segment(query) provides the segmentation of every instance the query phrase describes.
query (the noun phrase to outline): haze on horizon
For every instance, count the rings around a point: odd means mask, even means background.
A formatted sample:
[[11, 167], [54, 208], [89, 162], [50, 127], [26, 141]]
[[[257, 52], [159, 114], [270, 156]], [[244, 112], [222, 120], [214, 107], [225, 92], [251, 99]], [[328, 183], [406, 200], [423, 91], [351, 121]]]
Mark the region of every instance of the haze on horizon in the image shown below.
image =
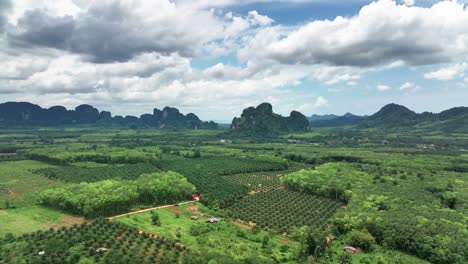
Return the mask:
[[296, 109], [306, 115], [332, 113], [372, 114], [387, 103], [398, 103], [418, 112], [428, 111], [437, 112], [456, 106], [467, 106], [468, 88], [468, 11], [465, 1], [407, 0], [354, 0], [346, 1], [330, 0], [242, 0], [199, 1], [183, 0], [106, 0], [100, 1], [78, 0], [44, 1], [28, 0], [20, 1], [0, 0], [0, 59], [2, 63], [0, 74], [0, 102], [13, 101], [28, 101], [46, 107], [61, 105], [71, 108], [83, 103], [90, 104], [102, 110], [110, 110], [113, 114], [138, 115], [166, 106], [178, 107], [182, 112], [193, 112], [205, 120], [227, 121], [240, 114], [243, 108], [265, 102], [273, 104], [275, 111], [284, 114]]

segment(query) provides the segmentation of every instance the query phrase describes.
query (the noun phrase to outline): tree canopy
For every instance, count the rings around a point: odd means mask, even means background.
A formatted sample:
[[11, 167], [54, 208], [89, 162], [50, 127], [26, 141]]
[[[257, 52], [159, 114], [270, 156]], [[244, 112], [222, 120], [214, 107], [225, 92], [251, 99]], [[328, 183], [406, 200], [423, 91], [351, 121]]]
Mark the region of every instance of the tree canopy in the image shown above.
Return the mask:
[[128, 211], [133, 204], [140, 203], [144, 203], [154, 205], [177, 202], [191, 198], [191, 194], [195, 191], [195, 187], [191, 184], [180, 174], [173, 172], [162, 172], [160, 173], [144, 174], [134, 181], [128, 180], [107, 180], [89, 183], [70, 184], [53, 188], [46, 190], [41, 193], [41, 199], [44, 204], [66, 210], [71, 212], [89, 217], [105, 216]]

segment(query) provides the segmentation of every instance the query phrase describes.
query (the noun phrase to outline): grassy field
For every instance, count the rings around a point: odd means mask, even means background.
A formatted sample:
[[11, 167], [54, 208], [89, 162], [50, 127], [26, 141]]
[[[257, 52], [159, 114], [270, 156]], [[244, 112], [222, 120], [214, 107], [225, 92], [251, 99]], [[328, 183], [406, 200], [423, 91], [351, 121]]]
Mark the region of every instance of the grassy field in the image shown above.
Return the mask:
[[[206, 222], [205, 218], [218, 216], [211, 212], [199, 203], [198, 204], [162, 209], [155, 211], [160, 216], [161, 226], [152, 225], [150, 212], [143, 213], [121, 218], [114, 220], [137, 228], [143, 231], [148, 232], [171, 239], [178, 240], [184, 245], [193, 250], [202, 252], [206, 251], [210, 254], [226, 254], [236, 259], [242, 259], [251, 256], [258, 255], [264, 258], [276, 260], [282, 263], [297, 263], [292, 260], [296, 257], [290, 252], [296, 252], [299, 244], [282, 236], [277, 236], [264, 231], [254, 234], [249, 226], [234, 222], [223, 220], [221, 222], [211, 224]], [[268, 242], [272, 252], [267, 252], [263, 251], [262, 244], [264, 237], [270, 238]], [[207, 228], [203, 234], [195, 235], [191, 234], [196, 227]], [[189, 219], [193, 215], [197, 215], [201, 217], [196, 221]], [[288, 248], [288, 252], [281, 252], [281, 249]]]
[[38, 202], [38, 195], [41, 190], [61, 183], [43, 176], [33, 173], [33, 170], [44, 168], [54, 167], [52, 166], [41, 162], [29, 160], [24, 160], [22, 161], [0, 162], [0, 209], [4, 209], [7, 207], [20, 207], [29, 206]]
[[30, 206], [32, 207], [15, 208], [17, 209], [0, 210], [0, 238], [6, 235], [4, 234], [10, 233], [18, 235], [39, 230], [43, 230], [51, 228], [55, 228], [63, 226], [70, 226], [74, 224], [78, 224], [83, 222], [85, 218], [72, 216], [62, 212], [44, 207], [40, 206]]

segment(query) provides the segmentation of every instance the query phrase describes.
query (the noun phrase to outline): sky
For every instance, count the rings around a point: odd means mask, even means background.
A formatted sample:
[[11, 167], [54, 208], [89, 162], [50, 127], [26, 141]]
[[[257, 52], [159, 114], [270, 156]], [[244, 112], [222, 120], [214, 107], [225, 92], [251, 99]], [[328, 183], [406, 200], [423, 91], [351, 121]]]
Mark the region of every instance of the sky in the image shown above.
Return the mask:
[[28, 101], [46, 107], [62, 105], [72, 109], [80, 104], [90, 104], [101, 110], [109, 110], [115, 115], [139, 115], [152, 112], [152, 108], [177, 107], [184, 113], [193, 112], [202, 119], [229, 122], [235, 116], [239, 116], [244, 108], [270, 101], [275, 112], [288, 116], [291, 110], [297, 110], [308, 116], [314, 114], [343, 114], [347, 112], [363, 115], [372, 114], [388, 103], [402, 104], [417, 112], [438, 112], [452, 107], [468, 105], [468, 6], [468, 0], [448, 1], [426, 0], [215, 0], [22, 0], [0, 0], [0, 102], [13, 101]]

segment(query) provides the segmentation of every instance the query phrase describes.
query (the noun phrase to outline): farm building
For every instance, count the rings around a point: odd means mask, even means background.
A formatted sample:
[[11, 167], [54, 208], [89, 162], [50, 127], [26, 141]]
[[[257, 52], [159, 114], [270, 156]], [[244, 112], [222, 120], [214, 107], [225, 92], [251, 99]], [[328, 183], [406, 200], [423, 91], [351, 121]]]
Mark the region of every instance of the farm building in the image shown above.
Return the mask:
[[211, 218], [207, 219], [207, 222], [212, 223], [216, 223], [221, 221], [221, 219], [219, 218]]
[[102, 247], [95, 250], [96, 253], [105, 252], [107, 251], [107, 248]]
[[353, 254], [357, 253], [357, 249], [353, 247], [349, 246], [345, 246], [347, 247], [344, 247], [343, 251], [347, 252], [348, 253]]
[[416, 147], [420, 149], [435, 149], [435, 144], [417, 144]]

